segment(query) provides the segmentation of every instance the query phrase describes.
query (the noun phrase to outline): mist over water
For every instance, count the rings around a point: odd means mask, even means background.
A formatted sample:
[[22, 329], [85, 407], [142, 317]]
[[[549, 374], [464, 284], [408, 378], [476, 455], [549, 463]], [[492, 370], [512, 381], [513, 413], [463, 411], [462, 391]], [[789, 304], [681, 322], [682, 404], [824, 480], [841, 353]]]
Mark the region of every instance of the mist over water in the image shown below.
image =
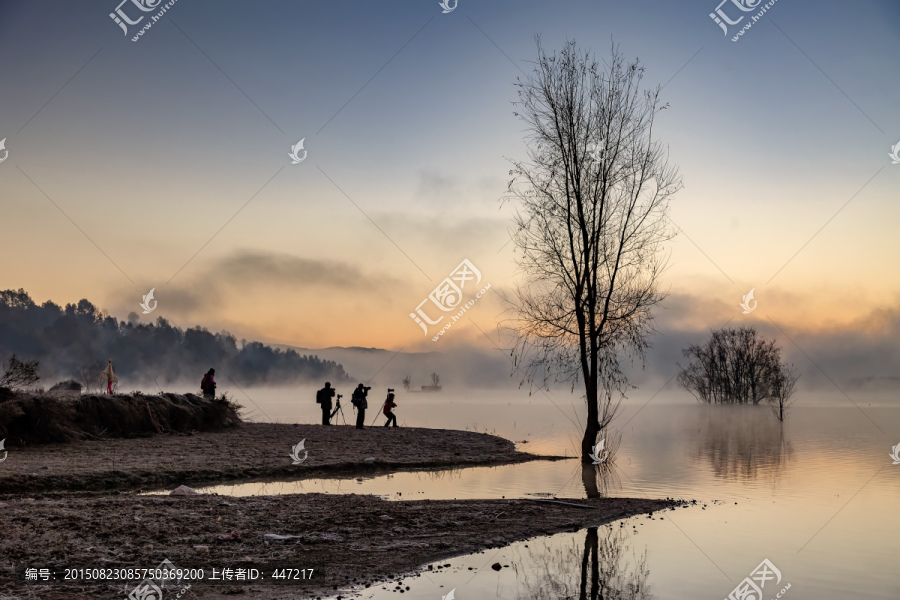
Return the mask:
[[[841, 394], [802, 395], [783, 427], [765, 407], [702, 406], [683, 394], [666, 390], [648, 402], [653, 393], [634, 393], [615, 422], [622, 436], [612, 475], [603, 488], [609, 496], [697, 499], [697, 506], [616, 523], [593, 534], [588, 530], [534, 539], [484, 553], [440, 562], [453, 567], [400, 582], [411, 587], [406, 597], [425, 600], [439, 598], [455, 588], [457, 598], [579, 598], [582, 574], [590, 593], [592, 570], [581, 571], [587, 546], [590, 566], [595, 542], [605, 598], [658, 599], [723, 598], [765, 558], [773, 562], [792, 586], [784, 598], [890, 600], [900, 597], [895, 565], [900, 549], [900, 524], [895, 513], [900, 497], [900, 465], [891, 465], [890, 447], [900, 442], [900, 410], [889, 395], [853, 396], [858, 408]], [[221, 494], [372, 493], [393, 500], [488, 498], [585, 498], [579, 461], [568, 460], [440, 471], [385, 474], [372, 477], [222, 485], [208, 489]], [[558, 391], [547, 396], [515, 390], [477, 390], [410, 395], [400, 390], [396, 410], [401, 426], [482, 430], [516, 441], [521, 451], [574, 456], [584, 410], [579, 398]], [[256, 389], [244, 391], [272, 420], [317, 423], [319, 415], [311, 389]], [[362, 598], [377, 600], [395, 596], [390, 589], [364, 590]], [[369, 405], [379, 407], [385, 389], [372, 389]], [[316, 440], [310, 435], [305, 444], [311, 455], [316, 451]], [[498, 561], [511, 567], [495, 573], [489, 566]], [[385, 421], [371, 407], [369, 413], [379, 426]]]

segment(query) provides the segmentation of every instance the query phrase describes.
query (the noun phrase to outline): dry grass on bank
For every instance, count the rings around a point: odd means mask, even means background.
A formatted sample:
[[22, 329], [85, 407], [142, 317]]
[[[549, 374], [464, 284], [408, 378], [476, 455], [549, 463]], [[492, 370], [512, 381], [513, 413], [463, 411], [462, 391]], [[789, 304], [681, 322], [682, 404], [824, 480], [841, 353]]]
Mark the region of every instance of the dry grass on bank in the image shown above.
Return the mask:
[[6, 439], [6, 448], [34, 444], [70, 442], [86, 439], [144, 437], [162, 433], [185, 433], [193, 431], [217, 431], [236, 426], [241, 422], [238, 412], [241, 407], [227, 399], [210, 400], [191, 394], [182, 395], [171, 393], [156, 395], [99, 395], [57, 396], [49, 394], [5, 391], [0, 397], [0, 439]]

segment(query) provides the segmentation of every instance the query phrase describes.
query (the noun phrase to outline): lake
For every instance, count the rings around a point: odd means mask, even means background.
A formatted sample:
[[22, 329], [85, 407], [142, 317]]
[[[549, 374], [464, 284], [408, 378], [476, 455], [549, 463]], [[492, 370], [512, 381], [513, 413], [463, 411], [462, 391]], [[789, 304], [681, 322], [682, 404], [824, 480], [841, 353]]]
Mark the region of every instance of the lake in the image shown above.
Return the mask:
[[[455, 600], [566, 598], [647, 599], [724, 599], [754, 571], [762, 582], [762, 600], [778, 596], [789, 600], [900, 599], [900, 575], [895, 563], [900, 554], [900, 467], [888, 456], [900, 439], [900, 409], [886, 396], [800, 394], [783, 427], [765, 407], [711, 407], [699, 405], [672, 391], [657, 396], [634, 394], [615, 422], [622, 434], [609, 474], [600, 480], [606, 495], [697, 500], [696, 506], [625, 520], [604, 527], [535, 538], [497, 550], [441, 561], [415, 575], [360, 593], [366, 599], [396, 598], [398, 584], [408, 599], [439, 600], [453, 591]], [[369, 493], [395, 500], [486, 498], [585, 498], [581, 464], [573, 460], [430, 472], [402, 473], [372, 477], [224, 485], [204, 489], [222, 494]], [[400, 425], [485, 431], [516, 441], [520, 450], [574, 456], [585, 409], [570, 394], [532, 395], [517, 391], [479, 391], [433, 394], [401, 394], [397, 411]], [[255, 411], [254, 418], [290, 422], [317, 422], [318, 412], [309, 390], [257, 390], [235, 398]], [[307, 450], [315, 453], [315, 439], [306, 440]], [[369, 421], [385, 422], [370, 409]], [[753, 595], [734, 595], [742, 600], [761, 600]], [[370, 407], [383, 399], [373, 391]], [[346, 402], [347, 422], [353, 415]]]

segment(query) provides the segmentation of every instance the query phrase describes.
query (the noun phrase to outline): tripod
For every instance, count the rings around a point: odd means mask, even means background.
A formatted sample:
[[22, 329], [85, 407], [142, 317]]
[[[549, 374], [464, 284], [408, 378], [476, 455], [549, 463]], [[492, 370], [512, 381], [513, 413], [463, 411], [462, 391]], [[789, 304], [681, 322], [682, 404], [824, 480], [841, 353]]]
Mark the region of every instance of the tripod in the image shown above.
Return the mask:
[[337, 413], [340, 412], [344, 425], [348, 425], [347, 424], [341, 405], [339, 400], [338, 399], [336, 407], [331, 414], [329, 418], [329, 419], [334, 418]]

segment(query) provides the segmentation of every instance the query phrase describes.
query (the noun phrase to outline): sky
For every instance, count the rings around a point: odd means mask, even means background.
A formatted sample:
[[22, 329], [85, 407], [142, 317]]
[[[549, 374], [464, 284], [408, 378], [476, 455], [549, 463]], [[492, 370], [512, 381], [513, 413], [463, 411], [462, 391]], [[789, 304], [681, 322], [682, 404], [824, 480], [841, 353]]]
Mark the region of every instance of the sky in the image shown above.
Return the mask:
[[[658, 133], [685, 182], [671, 201], [671, 222], [680, 234], [666, 246], [670, 265], [661, 282], [670, 295], [657, 316], [666, 356], [724, 323], [757, 325], [813, 360], [860, 364], [857, 374], [887, 377], [899, 367], [900, 293], [897, 275], [900, 169], [888, 155], [900, 139], [900, 5], [894, 1], [779, 0], [735, 42], [712, 20], [717, 2], [460, 1], [446, 14], [436, 1], [408, 2], [178, 0], [135, 42], [131, 39], [165, 3], [145, 13], [136, 4], [156, 5], [158, 0], [1, 1], [0, 10], [0, 136], [9, 155], [0, 165], [0, 289], [25, 288], [37, 302], [88, 299], [123, 319], [132, 311], [148, 322], [161, 316], [184, 328], [197, 324], [245, 338], [304, 347], [361, 346], [426, 351], [494, 347], [497, 325], [510, 315], [499, 294], [520, 279], [509, 234], [514, 207], [502, 201], [512, 160], [526, 157], [525, 130], [513, 114], [517, 80], [531, 71], [537, 35], [551, 52], [570, 39], [604, 59], [613, 43], [646, 66], [645, 83], [663, 86]], [[436, 342], [409, 315], [466, 258], [491, 288]], [[130, 20], [147, 15], [126, 34], [109, 16], [119, 7]], [[146, 316], [138, 304], [152, 287], [157, 308]], [[745, 315], [739, 303], [752, 288], [757, 309]], [[733, 19], [750, 14], [729, 1], [721, 9]], [[289, 153], [302, 138], [304, 161], [293, 165]]]

